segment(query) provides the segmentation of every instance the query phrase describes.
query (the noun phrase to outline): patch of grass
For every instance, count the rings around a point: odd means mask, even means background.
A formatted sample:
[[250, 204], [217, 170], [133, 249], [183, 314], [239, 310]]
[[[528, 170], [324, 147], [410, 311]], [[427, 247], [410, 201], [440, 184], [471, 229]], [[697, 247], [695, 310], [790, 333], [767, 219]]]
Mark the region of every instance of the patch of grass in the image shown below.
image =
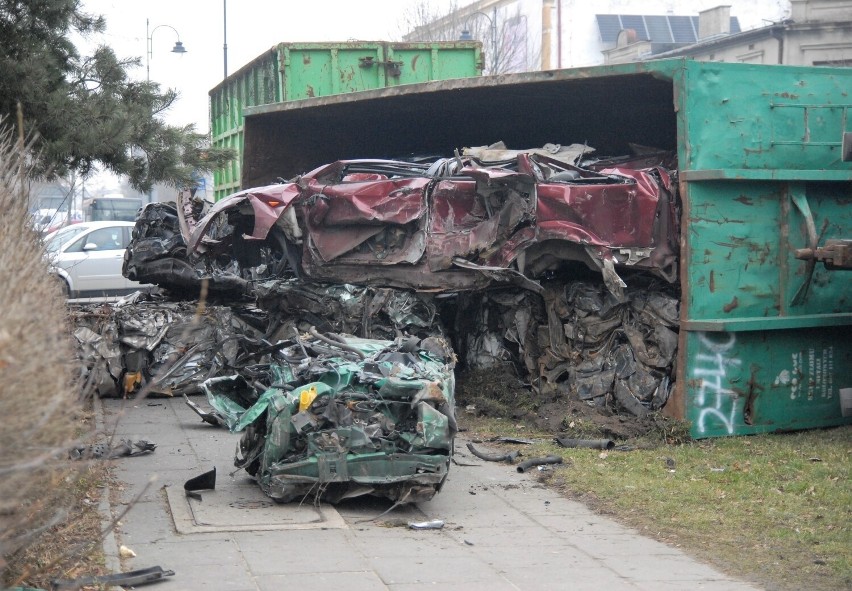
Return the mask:
[[[566, 458], [566, 465], [540, 475], [543, 482], [614, 517], [646, 534], [678, 547], [730, 574], [778, 589], [839, 589], [852, 587], [852, 445], [852, 426], [833, 429], [708, 440], [676, 445], [637, 446], [634, 451], [626, 452], [560, 448], [545, 439], [535, 445], [521, 447], [525, 457], [556, 453]], [[491, 421], [483, 428], [471, 424], [475, 433], [495, 432], [505, 436], [498, 421]], [[504, 422], [503, 429], [513, 428]]]

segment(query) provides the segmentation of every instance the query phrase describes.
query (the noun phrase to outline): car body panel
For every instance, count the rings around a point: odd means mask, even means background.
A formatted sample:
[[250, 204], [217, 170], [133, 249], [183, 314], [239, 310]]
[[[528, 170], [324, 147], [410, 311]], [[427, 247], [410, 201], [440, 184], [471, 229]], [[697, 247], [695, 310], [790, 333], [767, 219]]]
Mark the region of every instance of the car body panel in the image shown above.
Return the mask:
[[[678, 244], [676, 200], [669, 171], [656, 164], [638, 171], [621, 158], [618, 166], [606, 166], [606, 160], [584, 169], [540, 154], [519, 152], [506, 162], [481, 162], [469, 157], [435, 161], [432, 165], [384, 160], [350, 160], [326, 164], [288, 183], [246, 190], [216, 203], [196, 225], [188, 242], [188, 252], [202, 252], [217, 241], [211, 238], [214, 221], [221, 226], [223, 213], [231, 223], [240, 218], [245, 239], [264, 240], [277, 226], [300, 251], [298, 272], [313, 280], [377, 285], [439, 291], [482, 288], [496, 281], [532, 285], [537, 278], [565, 261], [578, 261], [603, 272], [615, 291], [620, 283], [615, 267], [642, 269], [674, 282]], [[644, 165], [661, 161], [637, 160]]]

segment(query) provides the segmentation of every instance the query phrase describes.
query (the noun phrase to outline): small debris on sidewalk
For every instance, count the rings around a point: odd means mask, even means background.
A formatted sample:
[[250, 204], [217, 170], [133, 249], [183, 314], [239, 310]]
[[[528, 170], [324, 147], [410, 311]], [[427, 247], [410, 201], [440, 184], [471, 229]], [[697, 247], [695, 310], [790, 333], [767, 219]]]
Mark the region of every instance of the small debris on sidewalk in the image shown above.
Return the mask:
[[409, 522], [408, 525], [409, 529], [418, 530], [442, 529], [446, 523], [442, 520], [435, 519], [435, 520], [420, 522]]
[[[124, 440], [120, 440], [118, 444], [112, 447], [108, 444], [104, 443], [100, 443], [91, 445], [77, 445], [69, 451], [69, 457], [74, 460], [87, 459], [114, 459], [122, 457], [132, 457], [151, 453], [156, 450], [157, 444], [144, 439], [133, 443], [128, 439]], [[135, 446], [136, 450], [132, 450]]]
[[134, 558], [138, 555], [131, 549], [125, 545], [121, 545], [119, 549], [119, 556], [122, 558]]
[[86, 576], [75, 579], [56, 579], [51, 582], [52, 591], [68, 591], [80, 589], [86, 587], [98, 586], [98, 588], [117, 587], [135, 587], [159, 581], [166, 577], [175, 575], [174, 570], [164, 570], [160, 565], [148, 568], [108, 575]]
[[209, 411], [205, 411], [196, 403], [190, 400], [186, 394], [183, 395], [186, 405], [190, 407], [202, 420], [202, 421], [208, 424], [219, 427], [227, 427], [227, 423], [225, 418], [222, 414], [215, 410]]
[[196, 491], [205, 490], [214, 490], [216, 483], [216, 469], [215, 465], [213, 469], [200, 475], [187, 480], [184, 484], [184, 488], [186, 496], [202, 501], [202, 495]]
[[533, 458], [522, 462], [517, 466], [517, 470], [519, 473], [523, 473], [531, 468], [541, 466], [553, 464], [563, 464], [563, 459], [561, 456], [549, 455], [542, 458]]
[[468, 443], [467, 446], [468, 450], [475, 456], [485, 461], [513, 463], [521, 454], [521, 452], [517, 450], [502, 454], [491, 454], [482, 452], [476, 449], [472, 443]]

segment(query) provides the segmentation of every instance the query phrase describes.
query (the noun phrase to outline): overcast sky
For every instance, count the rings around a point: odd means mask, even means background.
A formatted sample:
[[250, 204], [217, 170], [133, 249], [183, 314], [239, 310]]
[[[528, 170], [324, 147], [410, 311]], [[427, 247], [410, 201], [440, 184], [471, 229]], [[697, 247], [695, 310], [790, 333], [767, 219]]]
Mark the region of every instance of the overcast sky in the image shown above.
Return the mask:
[[[142, 80], [146, 74], [146, 18], [152, 32], [151, 79], [180, 93], [180, 98], [167, 116], [171, 124], [194, 123], [200, 132], [208, 132], [208, 92], [223, 79], [223, 0], [83, 0], [85, 10], [107, 17], [107, 32], [86, 41], [91, 44], [101, 43], [111, 46], [120, 57], [140, 57], [142, 64], [134, 73]], [[427, 1], [435, 11], [447, 12], [454, 0], [228, 0], [227, 7], [228, 72], [232, 73], [279, 42], [378, 40], [399, 40], [406, 31], [403, 18], [415, 5]], [[658, 12], [662, 0], [621, 0], [607, 3], [620, 6], [616, 12], [641, 14], [652, 4]], [[766, 23], [748, 22], [743, 13], [750, 0], [731, 1], [733, 15], [738, 16], [745, 29]], [[181, 55], [170, 53], [179, 35], [188, 53]], [[678, 0], [671, 0], [662, 3], [677, 12]], [[705, 8], [716, 5], [716, 0], [697, 2]], [[474, 0], [455, 0], [455, 5], [464, 6]], [[772, 0], [762, 0], [759, 4], [765, 5]], [[786, 4], [786, 0], [776, 0], [779, 4]]]
[[[180, 98], [166, 118], [173, 124], [195, 123], [198, 130], [205, 133], [209, 130], [208, 115], [208, 91], [223, 79], [223, 0], [146, 0], [142, 2], [123, 0], [84, 0], [85, 10], [107, 17], [107, 32], [88, 41], [110, 45], [120, 57], [140, 57], [143, 65], [135, 71], [138, 78], [144, 79], [146, 72], [146, 18], [150, 21], [152, 33], [151, 79], [180, 93]], [[232, 73], [279, 42], [368, 40], [398, 40], [403, 33], [402, 16], [418, 0], [227, 0], [228, 73]], [[170, 27], [174, 27], [188, 52], [182, 55], [171, 53], [178, 35]], [[437, 6], [449, 4], [450, 0], [431, 0]]]
[[[180, 97], [166, 116], [168, 122], [177, 125], [193, 123], [201, 134], [209, 132], [208, 91], [223, 80], [223, 0], [83, 0], [84, 9], [91, 13], [105, 15], [107, 22], [106, 33], [87, 39], [80, 49], [87, 53], [93, 45], [104, 44], [112, 47], [120, 58], [139, 57], [142, 65], [133, 72], [139, 80], [146, 77], [146, 20], [150, 21], [148, 31], [152, 38], [152, 52], [149, 64], [151, 80], [178, 91]], [[320, 42], [358, 40], [366, 41], [397, 40], [406, 32], [405, 15], [424, 0], [227, 0], [228, 73], [232, 73], [279, 42]], [[621, 0], [607, 3], [621, 7], [615, 12], [640, 14], [652, 4], [659, 13], [662, 0]], [[744, 29], [766, 23], [745, 21], [742, 9], [753, 0], [732, 1], [732, 14], [740, 17]], [[465, 6], [474, 0], [427, 0], [435, 11], [447, 12], [452, 4]], [[188, 52], [182, 55], [171, 53], [178, 36]], [[102, 180], [92, 179], [93, 183], [116, 184], [115, 178], [102, 174]], [[704, 8], [716, 6], [715, 0], [697, 2]], [[662, 2], [673, 11], [678, 4], [678, 0]], [[780, 5], [787, 0], [775, 0]], [[763, 5], [773, 0], [762, 0]]]

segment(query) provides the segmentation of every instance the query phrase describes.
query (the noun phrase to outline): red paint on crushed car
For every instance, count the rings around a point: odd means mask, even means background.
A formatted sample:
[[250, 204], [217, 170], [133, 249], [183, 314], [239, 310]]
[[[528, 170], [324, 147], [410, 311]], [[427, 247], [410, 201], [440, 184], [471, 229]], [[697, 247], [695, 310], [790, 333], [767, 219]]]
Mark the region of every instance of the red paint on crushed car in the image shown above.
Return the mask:
[[[581, 261], [600, 270], [605, 264], [642, 269], [674, 281], [677, 255], [677, 207], [669, 172], [660, 166], [637, 170], [628, 166], [580, 168], [539, 155], [522, 153], [511, 161], [491, 165], [468, 158], [450, 160], [452, 168], [402, 162], [385, 160], [356, 160], [331, 163], [284, 184], [243, 191], [217, 203], [199, 223], [188, 242], [190, 251], [195, 251], [217, 215], [255, 216], [251, 238], [263, 240], [276, 225], [289, 237], [297, 236], [300, 272], [311, 279], [345, 283], [376, 284], [436, 291], [481, 288], [496, 280], [517, 281], [520, 273], [533, 279], [567, 260]], [[296, 215], [283, 216], [292, 207]]]

